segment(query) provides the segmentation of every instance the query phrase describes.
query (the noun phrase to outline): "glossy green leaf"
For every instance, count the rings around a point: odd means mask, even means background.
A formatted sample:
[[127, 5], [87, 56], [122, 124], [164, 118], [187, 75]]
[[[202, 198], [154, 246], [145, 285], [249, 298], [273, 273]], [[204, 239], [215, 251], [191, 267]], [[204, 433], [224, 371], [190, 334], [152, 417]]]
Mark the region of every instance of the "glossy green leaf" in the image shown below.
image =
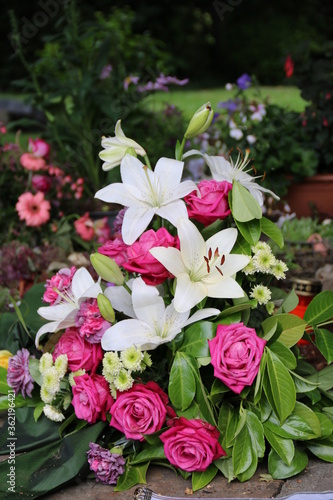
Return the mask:
[[267, 341], [269, 341], [274, 335], [277, 330], [278, 326], [278, 321], [272, 316], [263, 321], [261, 325], [262, 328], [264, 333], [263, 338]]
[[333, 463], [333, 440], [331, 439], [324, 439], [322, 440], [317, 440], [309, 441], [306, 445], [309, 450], [316, 456], [321, 459], [325, 461]]
[[190, 326], [185, 332], [181, 346], [177, 350], [186, 352], [192, 356], [196, 358], [201, 357], [206, 357], [210, 356], [208, 341], [215, 337], [216, 330], [216, 326], [214, 323], [206, 321], [201, 321]]
[[129, 489], [138, 484], [146, 484], [146, 473], [149, 465], [149, 461], [148, 463], [138, 466], [132, 466], [131, 464], [127, 465], [123, 474], [119, 476], [117, 484], [114, 489], [115, 492], [125, 491]]
[[137, 465], [141, 463], [145, 463], [148, 461], [157, 460], [161, 460], [166, 459], [166, 455], [165, 457], [163, 442], [162, 444], [161, 440], [159, 445], [150, 446], [143, 450], [134, 457], [131, 462], [131, 465]]
[[293, 460], [290, 465], [286, 465], [276, 452], [272, 449], [269, 454], [268, 461], [268, 470], [271, 475], [274, 479], [285, 479], [293, 476], [299, 474], [308, 464], [308, 458], [307, 454], [300, 449], [296, 448]]
[[333, 364], [331, 364], [320, 371], [315, 373], [315, 374], [309, 376], [308, 379], [311, 383], [312, 382], [318, 383], [318, 388], [322, 390], [322, 391], [326, 391], [330, 390], [333, 386]]
[[240, 431], [235, 440], [233, 448], [233, 466], [235, 475], [237, 476], [248, 469], [252, 462], [252, 443], [250, 435], [247, 426], [243, 426], [242, 430]]
[[282, 361], [276, 356], [276, 354], [266, 347], [267, 357], [267, 370], [272, 393], [277, 413], [281, 421], [284, 421], [290, 414], [294, 408], [296, 400], [296, 393], [294, 383], [292, 378]]
[[267, 236], [271, 239], [282, 249], [284, 245], [284, 241], [282, 233], [278, 226], [273, 222], [265, 217], [261, 217], [261, 231]]
[[333, 361], [333, 332], [328, 330], [324, 329], [315, 328], [315, 335], [316, 345], [319, 350], [325, 358], [328, 363], [332, 363]]
[[263, 457], [265, 452], [265, 448], [264, 431], [263, 426], [258, 417], [251, 411], [247, 411], [246, 416], [246, 425], [248, 429], [251, 439], [252, 443], [252, 447], [256, 449], [258, 457], [261, 458]]
[[317, 438], [321, 436], [321, 427], [320, 422], [317, 416], [313, 410], [301, 402], [297, 401], [295, 407], [293, 411], [293, 415], [302, 418], [302, 420], [306, 422], [312, 430], [313, 433], [312, 437]]
[[230, 392], [230, 389], [218, 379], [214, 379], [211, 389], [210, 395], [210, 399], [213, 403], [214, 404], [218, 404], [223, 400], [224, 396], [224, 394]]
[[234, 408], [230, 403], [226, 401], [221, 406], [218, 419], [218, 427], [223, 437], [223, 441], [222, 445], [224, 449], [228, 448], [231, 446], [235, 431], [238, 421], [238, 417]]
[[259, 369], [255, 380], [254, 393], [254, 403], [256, 404], [260, 401], [262, 392], [263, 382], [266, 368], [267, 360], [266, 351], [264, 351], [260, 361]]
[[43, 377], [39, 370], [39, 360], [38, 360], [35, 358], [30, 357], [29, 362], [29, 370], [30, 374], [35, 382], [40, 386], [42, 385], [43, 381]]
[[317, 388], [318, 384], [310, 381], [306, 378], [303, 377], [299, 375], [295, 372], [291, 372], [291, 375], [294, 381], [296, 390], [296, 393], [308, 393], [313, 391]]
[[193, 492], [205, 487], [209, 482], [211, 482], [216, 475], [218, 471], [218, 470], [214, 464], [211, 464], [205, 471], [201, 472], [193, 472], [192, 475], [192, 488]]
[[300, 417], [295, 415], [290, 415], [281, 426], [276, 416], [273, 413], [265, 423], [265, 425], [276, 434], [287, 439], [293, 439], [305, 441], [313, 438], [313, 431], [309, 424], [304, 420]]
[[333, 291], [328, 290], [320, 293], [314, 297], [308, 306], [306, 311], [304, 315], [304, 320], [309, 324], [313, 326], [321, 323], [333, 318]]
[[234, 180], [232, 191], [232, 212], [233, 216], [236, 221], [243, 222], [247, 222], [253, 219], [262, 219], [262, 211], [260, 206], [253, 196], [249, 192], [244, 186], [238, 182]]
[[321, 439], [327, 438], [328, 437], [332, 435], [333, 431], [333, 422], [323, 413], [315, 412], [316, 415], [320, 423], [321, 429]]
[[279, 341], [287, 347], [291, 347], [297, 343], [302, 337], [306, 326], [306, 322], [302, 319], [292, 314], [278, 314], [273, 317], [279, 322], [282, 327], [282, 332], [279, 337]]
[[7, 381], [7, 371], [4, 367], [0, 367], [0, 394], [2, 394], [7, 395], [8, 391], [8, 389], [12, 389], [8, 386]]
[[228, 483], [235, 479], [235, 477], [236, 477], [234, 473], [232, 461], [232, 457], [228, 457], [228, 458], [224, 457], [213, 462], [220, 471], [221, 471], [225, 478], [227, 478], [228, 482]]
[[235, 220], [237, 227], [239, 231], [247, 242], [252, 246], [255, 246], [258, 242], [260, 238], [261, 232], [260, 220], [256, 219], [252, 219], [252, 220], [245, 222], [241, 222], [237, 220]]
[[174, 359], [170, 372], [169, 387], [169, 394], [170, 400], [175, 407], [184, 410], [189, 407], [193, 400], [196, 390], [196, 384], [193, 372], [188, 362], [188, 357], [185, 353], [177, 352]]
[[285, 346], [285, 345], [278, 341], [276, 341], [269, 346], [270, 351], [274, 352], [279, 359], [284, 363], [285, 367], [291, 370], [297, 367], [297, 362], [296, 358], [290, 349]]
[[292, 289], [285, 298], [282, 303], [278, 310], [277, 309], [276, 314], [287, 313], [288, 313], [294, 310], [298, 304], [299, 303], [299, 299], [294, 289]]
[[251, 246], [244, 238], [241, 234], [242, 233], [238, 233], [238, 236], [235, 244], [232, 249], [230, 253], [235, 254], [242, 254], [246, 255], [251, 256]]
[[188, 419], [199, 418], [200, 418], [200, 410], [199, 406], [196, 401], [193, 401], [190, 406], [183, 411], [179, 409], [178, 408], [176, 412], [178, 417], [182, 416]]
[[295, 451], [293, 440], [291, 439], [284, 438], [273, 432], [268, 426], [264, 424], [264, 428], [265, 436], [270, 445], [283, 461], [286, 465], [290, 465], [293, 459]]
[[237, 478], [240, 482], [244, 482], [247, 481], [253, 476], [257, 469], [258, 463], [258, 458], [257, 453], [255, 448], [252, 448], [251, 451], [252, 458], [250, 466], [243, 472], [239, 474], [237, 474]]
[[234, 314], [245, 310], [250, 309], [256, 306], [256, 301], [254, 300], [251, 300], [223, 309], [223, 311], [219, 314], [218, 319], [216, 323], [218, 324], [220, 319], [234, 315]]

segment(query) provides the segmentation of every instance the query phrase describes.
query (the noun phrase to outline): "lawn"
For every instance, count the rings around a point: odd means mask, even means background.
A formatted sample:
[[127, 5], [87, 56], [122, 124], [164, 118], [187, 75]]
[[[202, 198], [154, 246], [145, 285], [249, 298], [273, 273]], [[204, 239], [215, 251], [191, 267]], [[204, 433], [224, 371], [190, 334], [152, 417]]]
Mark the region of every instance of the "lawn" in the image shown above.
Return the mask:
[[[161, 109], [166, 103], [174, 105], [184, 112], [185, 117], [190, 119], [194, 112], [205, 102], [210, 101], [216, 111], [218, 102], [227, 100], [231, 98], [235, 95], [235, 91], [228, 91], [223, 88], [216, 88], [197, 90], [190, 90], [184, 89], [171, 91], [167, 93], [160, 92], [147, 97], [145, 101], [149, 108], [155, 110]], [[270, 98], [270, 102], [292, 110], [302, 112], [307, 104], [300, 96], [300, 90], [296, 87], [277, 86], [273, 87], [263, 86], [260, 89], [260, 96], [263, 98], [267, 96]], [[246, 92], [254, 97], [258, 94], [255, 89], [250, 89]]]

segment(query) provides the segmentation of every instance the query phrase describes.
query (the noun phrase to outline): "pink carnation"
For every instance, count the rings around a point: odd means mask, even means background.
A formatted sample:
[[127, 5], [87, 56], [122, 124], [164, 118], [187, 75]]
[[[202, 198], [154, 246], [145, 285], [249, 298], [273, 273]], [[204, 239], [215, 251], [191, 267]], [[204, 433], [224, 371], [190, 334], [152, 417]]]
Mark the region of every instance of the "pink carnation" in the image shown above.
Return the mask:
[[50, 305], [54, 305], [63, 300], [58, 291], [63, 295], [70, 294], [71, 285], [73, 277], [76, 271], [76, 267], [72, 266], [71, 268], [64, 268], [59, 270], [56, 274], [46, 281], [45, 287], [46, 289], [43, 296], [43, 301], [49, 303]]
[[87, 211], [84, 215], [74, 222], [74, 226], [78, 235], [84, 240], [86, 241], [90, 241], [94, 238], [95, 234], [94, 226], [93, 222], [89, 216], [89, 214]]
[[50, 202], [44, 199], [44, 195], [41, 191], [34, 195], [30, 192], [26, 192], [20, 196], [16, 205], [16, 209], [18, 212], [20, 220], [25, 220], [27, 226], [37, 227], [47, 222], [50, 218], [50, 211], [51, 207]]
[[103, 358], [103, 352], [100, 343], [91, 343], [81, 336], [77, 328], [71, 327], [66, 329], [65, 333], [62, 335], [57, 343], [53, 352], [53, 360], [55, 361], [57, 357], [63, 354], [66, 354], [68, 359], [68, 366], [71, 371], [74, 372], [80, 369], [84, 369], [87, 371], [95, 372]]
[[110, 410], [114, 402], [109, 389], [109, 385], [103, 376], [96, 374], [85, 374], [83, 375], [74, 377], [75, 386], [72, 389], [73, 395], [72, 404], [77, 418], [85, 420], [89, 423], [92, 424], [99, 420], [106, 421], [106, 415]]
[[160, 228], [156, 232], [152, 229], [142, 234], [138, 241], [137, 241], [127, 248], [128, 262], [124, 263], [123, 267], [129, 271], [139, 273], [144, 281], [148, 285], [157, 285], [162, 283], [168, 278], [172, 276], [168, 270], [156, 259], [151, 255], [150, 250], [155, 247], [173, 247], [179, 249], [179, 241], [178, 237], [174, 237], [164, 228]]
[[77, 313], [75, 317], [75, 325], [78, 329], [81, 336], [85, 338], [88, 342], [93, 343], [99, 343], [101, 340], [104, 333], [111, 325], [110, 323], [103, 318], [101, 314], [97, 303], [97, 299], [93, 298], [90, 298], [81, 303], [80, 308]]
[[111, 258], [116, 262], [118, 266], [122, 266], [128, 259], [127, 254], [127, 250], [128, 246], [124, 243], [122, 239], [118, 238], [113, 239], [115, 240], [110, 240], [105, 242], [104, 245], [98, 248], [98, 252]]
[[218, 219], [224, 220], [231, 212], [228, 201], [228, 193], [232, 188], [232, 184], [226, 181], [204, 180], [198, 184], [199, 195], [196, 190], [192, 192], [184, 198], [186, 203], [189, 217], [194, 219], [200, 222], [206, 226], [210, 225]]

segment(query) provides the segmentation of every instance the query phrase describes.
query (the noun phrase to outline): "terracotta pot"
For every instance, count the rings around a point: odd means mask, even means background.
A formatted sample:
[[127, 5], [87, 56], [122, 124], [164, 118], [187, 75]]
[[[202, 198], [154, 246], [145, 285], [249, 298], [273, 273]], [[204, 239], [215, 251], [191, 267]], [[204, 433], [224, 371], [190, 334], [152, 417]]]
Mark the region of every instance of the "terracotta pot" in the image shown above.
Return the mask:
[[301, 183], [291, 185], [285, 200], [291, 207], [292, 212], [295, 212], [298, 217], [305, 217], [317, 215], [333, 218], [333, 173], [331, 174], [318, 174], [307, 178]]

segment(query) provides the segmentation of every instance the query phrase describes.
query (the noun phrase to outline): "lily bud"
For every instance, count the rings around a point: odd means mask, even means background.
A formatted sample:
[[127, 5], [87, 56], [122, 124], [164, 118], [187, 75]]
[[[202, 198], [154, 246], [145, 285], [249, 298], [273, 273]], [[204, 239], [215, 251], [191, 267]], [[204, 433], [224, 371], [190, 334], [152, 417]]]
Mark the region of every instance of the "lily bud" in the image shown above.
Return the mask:
[[123, 285], [125, 280], [123, 275], [119, 267], [116, 262], [112, 259], [102, 254], [95, 253], [90, 256], [91, 262], [95, 270], [99, 275], [103, 279], [108, 282], [112, 283], [116, 285]]
[[210, 125], [213, 119], [214, 111], [212, 110], [210, 102], [207, 103], [200, 107], [196, 112], [191, 119], [187, 129], [184, 135], [185, 139], [190, 139], [206, 131]]
[[103, 293], [99, 293], [97, 297], [97, 303], [101, 314], [104, 319], [110, 323], [113, 324], [115, 319], [115, 314], [112, 306], [111, 303]]

